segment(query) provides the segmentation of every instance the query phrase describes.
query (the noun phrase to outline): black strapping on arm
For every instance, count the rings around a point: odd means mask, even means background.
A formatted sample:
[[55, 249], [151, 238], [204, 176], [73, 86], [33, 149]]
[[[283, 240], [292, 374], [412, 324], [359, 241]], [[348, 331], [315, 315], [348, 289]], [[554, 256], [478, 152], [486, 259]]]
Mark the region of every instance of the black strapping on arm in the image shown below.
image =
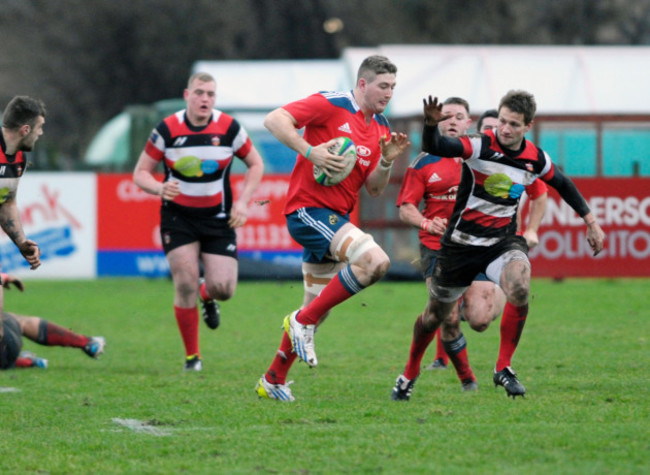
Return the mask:
[[556, 168], [555, 167], [553, 177], [547, 183], [558, 191], [560, 195], [581, 218], [587, 215], [590, 211], [589, 207], [573, 182]]
[[424, 124], [422, 139], [422, 150], [433, 155], [444, 157], [457, 157], [461, 156], [464, 150], [462, 143], [458, 138], [443, 137], [439, 132], [438, 127]]

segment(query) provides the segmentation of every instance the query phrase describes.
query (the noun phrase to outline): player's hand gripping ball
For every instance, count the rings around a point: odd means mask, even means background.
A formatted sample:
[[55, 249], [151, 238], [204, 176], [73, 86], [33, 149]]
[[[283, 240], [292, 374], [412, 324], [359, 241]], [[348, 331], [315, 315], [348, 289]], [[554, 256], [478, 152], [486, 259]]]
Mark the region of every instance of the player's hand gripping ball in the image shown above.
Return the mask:
[[313, 168], [314, 178], [320, 184], [327, 186], [336, 185], [345, 179], [351, 172], [357, 160], [357, 154], [356, 147], [353, 141], [346, 137], [338, 137], [335, 144], [329, 148], [329, 152], [343, 157], [345, 166], [344, 170], [338, 171], [330, 171], [331, 176], [327, 176], [321, 167], [315, 166]]

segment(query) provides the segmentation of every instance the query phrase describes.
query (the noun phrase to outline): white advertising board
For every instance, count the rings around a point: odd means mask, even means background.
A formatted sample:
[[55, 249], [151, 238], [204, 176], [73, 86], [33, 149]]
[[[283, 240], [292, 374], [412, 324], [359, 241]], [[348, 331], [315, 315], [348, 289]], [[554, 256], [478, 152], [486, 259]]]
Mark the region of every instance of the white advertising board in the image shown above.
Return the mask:
[[37, 270], [31, 270], [16, 247], [4, 232], [0, 232], [0, 261], [3, 272], [11, 273], [26, 279], [96, 278], [96, 234], [97, 230], [96, 213], [96, 177], [94, 173], [28, 172], [21, 178], [17, 195], [18, 206], [26, 236], [40, 245], [42, 264]]

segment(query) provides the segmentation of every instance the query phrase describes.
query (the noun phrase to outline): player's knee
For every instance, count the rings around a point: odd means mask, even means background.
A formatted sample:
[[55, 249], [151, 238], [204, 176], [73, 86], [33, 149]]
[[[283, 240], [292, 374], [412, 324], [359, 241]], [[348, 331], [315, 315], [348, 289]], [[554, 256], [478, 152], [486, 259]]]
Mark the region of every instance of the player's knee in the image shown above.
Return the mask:
[[390, 259], [386, 254], [382, 252], [383, 255], [379, 257], [372, 270], [372, 281], [375, 282], [382, 278], [388, 271], [390, 266]]
[[529, 283], [522, 280], [518, 280], [510, 285], [510, 298], [511, 302], [517, 305], [523, 305], [528, 302], [529, 292]]
[[176, 293], [180, 296], [186, 296], [189, 298], [196, 290], [196, 283], [188, 280], [184, 280], [180, 281], [176, 280], [175, 283], [175, 287]]
[[225, 301], [228, 300], [234, 296], [235, 290], [235, 286], [233, 285], [228, 285], [220, 288], [220, 289], [216, 294], [216, 299], [221, 301]]
[[484, 332], [489, 326], [489, 322], [477, 321], [469, 321], [470, 328], [475, 331], [481, 333], [479, 332]]
[[235, 283], [231, 282], [221, 282], [211, 285], [206, 285], [206, 289], [209, 296], [214, 299], [221, 301], [226, 301], [233, 297], [236, 287]]
[[484, 309], [477, 309], [470, 307], [466, 306], [463, 313], [465, 319], [468, 323], [471, 329], [477, 332], [484, 332], [489, 326], [492, 320], [491, 315]]
[[420, 320], [422, 329], [424, 332], [431, 333], [437, 329], [439, 325], [437, 321], [436, 317], [434, 313], [425, 311], [421, 315]]
[[365, 285], [369, 285], [379, 280], [387, 273], [390, 266], [390, 260], [388, 256], [374, 240], [372, 236], [353, 226], [347, 230], [343, 236], [339, 239], [333, 254], [339, 261], [348, 263], [356, 267], [357, 270], [362, 273], [359, 280]]
[[355, 268], [355, 273], [360, 282], [365, 286], [373, 284], [382, 278], [387, 272], [390, 266], [390, 259], [382, 249], [378, 246], [374, 246], [358, 258], [353, 265]]
[[[443, 304], [435, 299], [430, 299], [425, 310], [421, 315], [422, 327], [427, 332], [434, 332], [445, 320], [450, 319], [450, 315], [445, 315], [444, 304]], [[452, 320], [449, 320], [449, 324]]]
[[355, 227], [350, 227], [344, 235], [339, 240], [333, 255], [340, 261], [352, 264], [357, 264], [361, 261], [367, 259], [369, 252], [373, 253], [375, 249], [382, 250], [375, 242], [373, 238], [370, 234], [366, 233]]
[[372, 284], [378, 281], [387, 273], [390, 266], [390, 261], [387, 256], [383, 257], [375, 258], [369, 256], [369, 258], [366, 262], [361, 265], [366, 275], [366, 279], [363, 279], [368, 281], [368, 285]]
[[441, 336], [444, 341], [449, 341], [457, 339], [461, 333], [459, 325], [454, 323], [450, 324], [445, 321], [441, 327]]

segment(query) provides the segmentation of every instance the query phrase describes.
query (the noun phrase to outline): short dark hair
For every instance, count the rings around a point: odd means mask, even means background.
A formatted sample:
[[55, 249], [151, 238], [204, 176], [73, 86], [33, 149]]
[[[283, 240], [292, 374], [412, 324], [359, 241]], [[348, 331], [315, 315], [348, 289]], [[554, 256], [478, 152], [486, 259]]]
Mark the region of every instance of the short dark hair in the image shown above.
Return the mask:
[[2, 127], [12, 130], [15, 130], [24, 125], [35, 126], [37, 118], [46, 116], [46, 111], [44, 103], [40, 99], [36, 99], [26, 96], [15, 96], [8, 104], [5, 109], [2, 116]]
[[359, 68], [357, 76], [357, 82], [362, 78], [366, 79], [367, 81], [372, 82], [378, 74], [397, 74], [397, 68], [387, 57], [379, 55], [373, 55], [364, 59]]
[[526, 126], [531, 123], [535, 116], [536, 110], [536, 104], [534, 96], [529, 92], [522, 90], [510, 90], [501, 100], [499, 106], [499, 111], [504, 106], [516, 113], [521, 113], [524, 117], [524, 122]]
[[465, 108], [469, 116], [470, 110], [470, 109], [468, 101], [462, 98], [453, 96], [448, 98], [443, 102], [443, 105], [447, 105], [454, 104], [459, 105]]
[[487, 118], [498, 118], [498, 111], [495, 109], [488, 109], [480, 116], [477, 122], [477, 131], [480, 131], [482, 127], [484, 119]]

